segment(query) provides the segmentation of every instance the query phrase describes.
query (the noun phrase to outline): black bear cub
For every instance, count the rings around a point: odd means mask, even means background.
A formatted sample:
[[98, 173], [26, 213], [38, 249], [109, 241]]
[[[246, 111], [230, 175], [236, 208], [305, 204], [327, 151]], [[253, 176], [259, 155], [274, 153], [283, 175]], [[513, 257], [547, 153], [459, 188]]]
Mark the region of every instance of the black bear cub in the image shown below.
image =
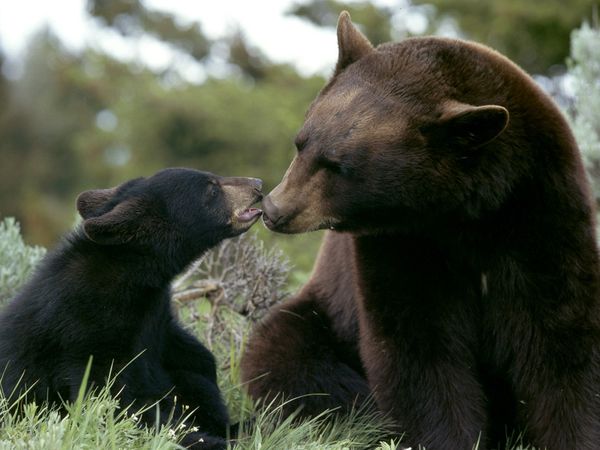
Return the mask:
[[27, 391], [27, 398], [52, 402], [73, 401], [77, 396], [88, 361], [93, 357], [90, 375], [90, 386], [105, 384], [108, 373], [119, 374], [113, 385], [114, 392], [119, 392], [121, 404], [132, 412], [160, 400], [159, 418], [154, 407], [142, 415], [142, 422], [148, 426], [167, 423], [172, 413], [175, 421], [189, 415], [187, 422], [193, 430], [185, 436], [182, 445], [200, 449], [220, 449], [226, 447], [225, 438], [228, 416], [217, 385], [215, 360], [212, 354], [177, 322], [170, 308], [170, 284], [174, 277], [204, 252], [221, 241], [243, 233], [259, 218], [261, 211], [250, 206], [261, 199], [261, 180], [249, 178], [227, 178], [190, 169], [177, 168], [163, 170], [150, 177], [131, 180], [113, 189], [93, 190], [82, 193], [77, 200], [77, 208], [84, 221], [61, 245], [47, 256], [32, 279], [0, 314], [0, 367], [3, 372], [2, 387], [5, 396], [15, 398]]

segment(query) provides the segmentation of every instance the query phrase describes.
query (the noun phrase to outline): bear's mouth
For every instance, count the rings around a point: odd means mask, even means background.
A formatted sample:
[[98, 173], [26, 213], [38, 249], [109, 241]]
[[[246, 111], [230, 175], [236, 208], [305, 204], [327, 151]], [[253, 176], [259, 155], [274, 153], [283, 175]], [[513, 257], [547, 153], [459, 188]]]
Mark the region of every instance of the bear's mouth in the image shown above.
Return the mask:
[[250, 222], [257, 219], [262, 215], [263, 211], [258, 208], [251, 207], [243, 210], [237, 213], [236, 214], [237, 221], [241, 223], [245, 223]]

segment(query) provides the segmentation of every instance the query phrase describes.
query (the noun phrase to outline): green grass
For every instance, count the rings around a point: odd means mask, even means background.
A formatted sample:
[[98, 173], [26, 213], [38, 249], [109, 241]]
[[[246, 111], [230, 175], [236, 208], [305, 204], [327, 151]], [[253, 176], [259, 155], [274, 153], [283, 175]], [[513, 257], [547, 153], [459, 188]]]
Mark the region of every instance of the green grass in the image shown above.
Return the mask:
[[[45, 404], [10, 402], [0, 396], [0, 449], [38, 449], [42, 450], [65, 449], [170, 449], [181, 448], [176, 444], [186, 429], [178, 424], [150, 429], [137, 427], [137, 415], [129, 416], [120, 411], [118, 399], [110, 396], [109, 387], [85, 394], [82, 388], [76, 402], [67, 405], [67, 414], [62, 414]], [[327, 413], [309, 420], [295, 421], [293, 417], [281, 418], [281, 404], [273, 403], [257, 409], [244, 393], [239, 381], [239, 349], [232, 346], [230, 355], [216, 355], [222, 363], [220, 369], [220, 380], [224, 396], [235, 420], [254, 418], [254, 422], [250, 429], [245, 429], [229, 448], [239, 450], [253, 449], [270, 450], [292, 449], [305, 450], [313, 449], [338, 450], [369, 447], [374, 448], [378, 442], [378, 437], [385, 434], [386, 423], [378, 417], [357, 412], [329, 421]]]
[[[191, 301], [174, 302], [181, 322], [214, 352], [219, 366], [219, 383], [233, 422], [254, 419], [254, 423], [230, 444], [231, 450], [337, 450], [375, 448], [382, 450], [398, 450], [402, 448], [397, 441], [379, 442], [389, 435], [389, 425], [380, 417], [356, 411], [344, 417], [333, 417], [331, 413], [303, 421], [281, 417], [281, 403], [257, 406], [247, 396], [241, 383], [239, 362], [247, 336], [253, 324], [271, 303], [270, 292], [292, 289], [303, 280], [291, 278], [284, 287], [286, 259], [248, 235], [219, 253], [217, 258], [206, 258], [198, 270], [180, 278], [180, 292], [204, 286], [203, 281], [215, 287], [204, 296]], [[177, 424], [147, 429], [139, 427], [135, 416], [125, 415], [119, 408], [118, 398], [113, 398], [106, 387], [86, 394], [83, 388], [75, 404], [66, 405], [66, 415], [45, 404], [9, 402], [0, 395], [0, 449], [54, 450], [65, 449], [175, 449], [186, 428]], [[44, 253], [44, 249], [28, 247], [21, 239], [18, 224], [9, 218], [0, 223], [0, 248], [5, 250], [5, 258], [0, 257], [0, 307], [22, 284]], [[295, 247], [317, 248], [322, 235], [313, 233], [306, 241], [294, 240], [282, 241], [284, 250], [291, 250]], [[248, 290], [239, 284], [240, 279], [250, 283], [263, 279], [263, 284], [255, 284], [250, 291], [257, 309], [249, 316], [240, 313], [248, 299]], [[303, 277], [307, 276], [309, 264], [307, 260], [303, 265]], [[238, 269], [232, 271], [222, 266], [224, 261]]]
[[[17, 449], [38, 450], [81, 449], [173, 449], [182, 448], [176, 444], [186, 430], [176, 424], [166, 427], [144, 429], [137, 426], [135, 416], [128, 416], [119, 410], [119, 401], [110, 395], [108, 387], [83, 395], [83, 388], [76, 403], [67, 406], [67, 414], [61, 416], [58, 411], [45, 404], [10, 404], [0, 396], [0, 450]], [[241, 347], [233, 341], [226, 354], [219, 335], [213, 343], [219, 362], [219, 382], [234, 421], [254, 418], [254, 423], [229, 445], [232, 450], [343, 450], [368, 448], [382, 450], [398, 450], [402, 448], [397, 440], [381, 442], [388, 434], [389, 424], [380, 417], [356, 411], [346, 416], [332, 419], [328, 412], [312, 419], [299, 421], [293, 417], [281, 418], [281, 403], [273, 403], [259, 408], [245, 394], [239, 378], [239, 360]], [[522, 450], [521, 446], [513, 449]]]
[[[180, 319], [203, 341], [208, 344], [219, 362], [219, 382], [222, 393], [229, 410], [232, 422], [254, 420], [253, 426], [243, 432], [230, 448], [237, 450], [248, 450], [289, 449], [308, 450], [312, 449], [339, 450], [358, 448], [375, 448], [379, 443], [379, 438], [388, 434], [389, 425], [380, 417], [360, 411], [356, 411], [346, 416], [333, 419], [329, 412], [309, 420], [299, 421], [292, 417], [282, 418], [281, 413], [282, 406], [281, 401], [265, 405], [256, 405], [246, 394], [240, 379], [240, 369], [239, 362], [251, 324], [225, 306], [210, 310], [202, 300], [193, 304], [187, 304], [179, 308]], [[216, 322], [222, 323], [216, 330], [208, 331], [208, 325]], [[212, 315], [212, 319], [206, 319]]]
[[98, 392], [83, 396], [75, 403], [69, 406], [66, 415], [44, 404], [9, 404], [4, 398], [0, 398], [0, 449], [37, 449], [41, 450], [64, 449], [159, 449], [176, 448], [177, 433], [173, 437], [169, 429], [143, 429], [135, 425], [136, 418], [126, 416], [118, 410], [118, 401], [110, 396], [107, 388]]

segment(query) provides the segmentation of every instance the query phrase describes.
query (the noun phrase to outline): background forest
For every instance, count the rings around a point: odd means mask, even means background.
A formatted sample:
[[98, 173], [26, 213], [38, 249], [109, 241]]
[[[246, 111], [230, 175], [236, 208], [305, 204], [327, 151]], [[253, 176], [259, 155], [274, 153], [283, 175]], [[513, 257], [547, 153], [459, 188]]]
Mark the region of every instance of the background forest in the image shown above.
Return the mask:
[[[150, 38], [166, 44], [176, 57], [200, 68], [205, 73], [204, 82], [189, 82], [176, 65], [155, 71], [142, 62], [124, 60], [96, 49], [68, 50], [50, 29], [40, 29], [29, 43], [16, 75], [7, 62], [0, 73], [0, 217], [13, 216], [20, 222], [27, 242], [49, 246], [72, 225], [75, 218], [74, 200], [78, 192], [89, 188], [113, 186], [128, 178], [146, 175], [166, 166], [189, 166], [226, 175], [256, 176], [264, 179], [266, 193], [279, 181], [293, 154], [292, 140], [302, 121], [304, 111], [326, 80], [327, 74], [302, 75], [295, 65], [271, 62], [238, 28], [221, 37], [209, 39], [198, 22], [192, 22], [167, 11], [150, 8], [140, 0], [88, 0], [86, 12], [101, 27], [135, 43]], [[578, 99], [572, 82], [564, 83], [571, 31], [585, 22], [593, 23], [594, 0], [570, 0], [567, 8], [562, 0], [546, 0], [533, 4], [519, 0], [415, 0], [411, 3], [399, 0], [396, 7], [365, 1], [312, 0], [291, 4], [287, 13], [332, 31], [340, 11], [345, 8], [373, 43], [395, 40], [417, 33], [462, 36], [494, 46], [531, 72], [570, 111]], [[307, 276], [320, 240], [320, 233], [286, 238], [266, 233], [257, 226], [262, 238], [276, 242], [292, 258], [298, 283]], [[272, 36], [279, 40], [298, 40], [303, 36]], [[597, 122], [588, 131], [598, 132]], [[0, 65], [3, 60], [0, 40]]]

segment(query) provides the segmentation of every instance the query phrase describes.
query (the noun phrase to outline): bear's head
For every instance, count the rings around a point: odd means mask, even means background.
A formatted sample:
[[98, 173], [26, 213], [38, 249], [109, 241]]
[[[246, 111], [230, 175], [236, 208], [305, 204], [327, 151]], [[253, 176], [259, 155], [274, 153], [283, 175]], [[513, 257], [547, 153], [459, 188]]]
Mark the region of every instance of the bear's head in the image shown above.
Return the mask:
[[356, 232], [390, 231], [436, 224], [441, 217], [461, 221], [475, 219], [503, 204], [516, 184], [527, 174], [534, 158], [523, 143], [528, 139], [543, 147], [543, 139], [555, 139], [551, 131], [543, 138], [541, 128], [549, 129], [559, 118], [553, 107], [541, 106], [549, 101], [525, 73], [506, 58], [485, 46], [460, 40], [430, 37], [407, 39], [374, 47], [353, 25], [348, 14], [343, 12], [337, 26], [339, 57], [333, 76], [308, 109], [304, 123], [296, 138], [297, 152], [282, 181], [263, 201], [265, 225], [274, 231], [296, 233], [326, 228]]
[[77, 208], [83, 220], [82, 227], [84, 233], [94, 243], [106, 246], [124, 245], [149, 250], [155, 255], [187, 260], [192, 259], [224, 239], [241, 234], [257, 221], [263, 211], [250, 207], [262, 198], [261, 190], [262, 180], [252, 178], [222, 177], [210, 173], [184, 168], [171, 168], [162, 170], [150, 177], [131, 180], [111, 189], [92, 190], [81, 193], [77, 200]]

